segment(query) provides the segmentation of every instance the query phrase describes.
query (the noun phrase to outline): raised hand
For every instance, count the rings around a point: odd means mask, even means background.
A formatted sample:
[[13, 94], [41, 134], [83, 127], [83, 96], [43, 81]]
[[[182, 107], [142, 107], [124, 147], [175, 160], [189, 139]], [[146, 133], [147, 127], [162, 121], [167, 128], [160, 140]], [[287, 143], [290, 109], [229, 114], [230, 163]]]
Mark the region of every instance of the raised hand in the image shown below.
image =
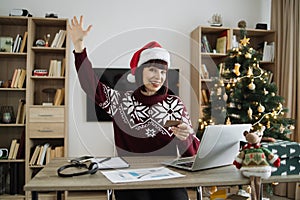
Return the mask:
[[82, 52], [82, 51], [84, 48], [84, 37], [86, 37], [91, 29], [92, 28], [92, 24], [91, 26], [90, 24], [86, 30], [83, 29], [83, 16], [80, 16], [79, 23], [76, 16], [74, 16], [72, 20], [71, 18], [71, 22], [68, 26], [69, 30], [69, 33], [71, 37], [72, 42], [74, 46], [75, 52]]

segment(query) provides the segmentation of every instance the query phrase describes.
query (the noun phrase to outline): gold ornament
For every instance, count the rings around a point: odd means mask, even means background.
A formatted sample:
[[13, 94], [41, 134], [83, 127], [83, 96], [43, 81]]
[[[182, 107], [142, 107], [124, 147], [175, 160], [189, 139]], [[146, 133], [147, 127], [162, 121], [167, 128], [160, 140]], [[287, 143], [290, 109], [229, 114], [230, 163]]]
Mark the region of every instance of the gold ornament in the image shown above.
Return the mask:
[[253, 82], [253, 79], [250, 84], [249, 83], [248, 87], [250, 90], [254, 90], [256, 86], [255, 85]]
[[230, 89], [230, 84], [229, 82], [226, 86], [226, 89]]
[[258, 107], [258, 112], [262, 113], [263, 112], [265, 111], [265, 107], [260, 104]]
[[247, 112], [250, 119], [251, 120], [252, 120], [252, 116], [253, 112], [250, 106]]
[[270, 125], [270, 121], [268, 121], [267, 124], [266, 128], [267, 126], [268, 130], [271, 126]]
[[292, 130], [296, 129], [295, 128], [295, 126], [294, 125], [290, 125], [289, 129]]
[[240, 76], [240, 71], [239, 70], [241, 65], [239, 63], [235, 63], [233, 72], [238, 76]]
[[249, 44], [250, 38], [246, 38], [246, 36], [244, 36], [244, 37], [241, 41], [240, 39], [240, 44], [244, 46], [248, 46], [246, 45]]
[[264, 94], [267, 95], [269, 93], [264, 87]]
[[226, 121], [226, 125], [231, 125], [231, 122], [229, 116]]
[[280, 133], [283, 133], [285, 129], [286, 128], [282, 125], [284, 124], [281, 124], [279, 129]]
[[249, 77], [253, 75], [253, 71], [251, 67], [249, 67], [247, 73], [248, 78]]
[[252, 55], [248, 52], [245, 54], [245, 58], [250, 59], [251, 59]]

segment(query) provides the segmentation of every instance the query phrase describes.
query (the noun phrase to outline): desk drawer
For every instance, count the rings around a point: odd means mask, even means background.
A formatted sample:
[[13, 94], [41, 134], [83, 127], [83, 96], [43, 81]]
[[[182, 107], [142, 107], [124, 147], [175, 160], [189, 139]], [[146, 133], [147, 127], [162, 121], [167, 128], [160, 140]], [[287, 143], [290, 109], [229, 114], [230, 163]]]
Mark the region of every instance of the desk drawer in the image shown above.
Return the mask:
[[29, 138], [63, 138], [65, 134], [64, 133], [64, 123], [29, 123]]
[[29, 108], [29, 122], [64, 122], [64, 108], [43, 108], [40, 107], [36, 108]]

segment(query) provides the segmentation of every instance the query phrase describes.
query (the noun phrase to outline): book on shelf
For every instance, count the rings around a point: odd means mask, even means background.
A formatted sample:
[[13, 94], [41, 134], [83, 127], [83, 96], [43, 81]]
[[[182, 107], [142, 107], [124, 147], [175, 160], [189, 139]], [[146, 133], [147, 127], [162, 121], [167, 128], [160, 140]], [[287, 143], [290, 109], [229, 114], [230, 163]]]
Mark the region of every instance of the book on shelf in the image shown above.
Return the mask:
[[23, 88], [25, 82], [26, 74], [26, 69], [21, 69], [20, 75], [18, 80], [17, 81], [16, 87], [19, 88]]
[[209, 79], [209, 73], [207, 68], [205, 64], [201, 64], [200, 70], [200, 74], [202, 79]]
[[64, 77], [65, 75], [66, 62], [65, 58], [63, 58], [61, 66], [61, 77]]
[[207, 93], [209, 93], [207, 89], [203, 89], [201, 90], [202, 96], [203, 104], [206, 105], [209, 103], [209, 94]]
[[18, 35], [16, 36], [14, 41], [13, 44], [12, 52], [17, 52], [17, 48], [19, 40], [19, 38], [22, 36], [20, 34], [16, 34]]
[[46, 155], [45, 164], [48, 164], [49, 163], [51, 159], [55, 158], [54, 157], [52, 158], [51, 156], [51, 152], [52, 148], [53, 147], [49, 146], [46, 151]]
[[16, 124], [20, 124], [20, 117], [23, 104], [22, 100], [24, 99], [19, 99], [17, 111], [16, 120]]
[[67, 31], [65, 30], [60, 30], [59, 32], [59, 36], [56, 47], [59, 48], [61, 48], [62, 47], [66, 37]]
[[34, 150], [31, 157], [30, 162], [29, 160], [29, 165], [34, 166], [37, 161], [37, 159], [39, 155], [41, 146], [40, 145], [36, 145], [34, 148]]
[[23, 38], [20, 34], [17, 34], [17, 35], [14, 41], [12, 52], [16, 52], [14, 53], [20, 52], [20, 49]]
[[0, 37], [0, 52], [12, 52], [13, 42], [13, 38], [11, 37]]
[[49, 143], [45, 143], [45, 144], [41, 146], [40, 151], [37, 162], [36, 164], [39, 165], [44, 165], [45, 160], [46, 158], [46, 154], [47, 150], [50, 145]]
[[12, 78], [10, 87], [13, 88], [23, 88], [25, 82], [26, 74], [26, 69], [18, 68], [17, 67], [14, 71]]
[[51, 60], [50, 59], [50, 63], [48, 76], [59, 77], [63, 76], [62, 75], [62, 67], [65, 67], [63, 61], [59, 60], [53, 60], [55, 59]]
[[8, 157], [8, 159], [13, 159], [14, 153], [15, 148], [17, 143], [17, 139], [12, 139], [9, 152]]
[[25, 123], [26, 111], [26, 103], [25, 99], [20, 99], [18, 104], [18, 108], [16, 120], [16, 124], [23, 124]]
[[17, 158], [17, 154], [19, 150], [20, 143], [17, 142], [15, 145], [12, 157], [12, 159], [16, 159]]
[[19, 52], [22, 53], [26, 51], [26, 47], [25, 49], [27, 41], [28, 33], [29, 32], [25, 31], [23, 36], [22, 43], [21, 43]]
[[51, 44], [51, 47], [56, 48], [61, 48], [65, 40], [67, 32], [66, 30], [59, 30], [55, 35], [55, 36]]
[[17, 72], [14, 83], [13, 82], [12, 88], [16, 88], [18, 84], [19, 79], [21, 75], [22, 70], [19, 68], [15, 70], [17, 70]]
[[206, 35], [203, 35], [201, 41], [203, 44], [204, 49], [205, 51], [204, 52], [208, 53], [212, 52], [211, 46], [208, 40]]
[[19, 123], [21, 124], [25, 124], [26, 116], [26, 101], [23, 101], [23, 105], [21, 110], [20, 119]]
[[58, 37], [58, 33], [56, 33], [54, 38], [50, 46], [51, 47], [53, 48], [57, 46], [56, 45], [58, 40], [59, 35]]
[[10, 87], [13, 88], [16, 81], [17, 73], [18, 75], [18, 69], [15, 69], [13, 74], [12, 77]]
[[63, 88], [59, 88], [55, 90], [57, 91], [56, 92], [54, 98], [54, 106], [57, 106], [62, 105], [63, 101], [64, 101], [65, 89]]
[[25, 157], [25, 130], [23, 130], [21, 135], [19, 148], [16, 156], [16, 159], [24, 159]]
[[237, 40], [237, 36], [236, 35], [232, 35], [231, 44], [232, 45], [228, 48], [230, 49], [234, 48], [238, 48], [239, 46], [239, 42]]
[[274, 42], [269, 42], [265, 41], [263, 47], [263, 52], [262, 61], [269, 62], [273, 62], [274, 60]]
[[268, 76], [267, 80], [269, 85], [273, 80], [273, 72], [269, 71], [267, 71]]
[[64, 147], [62, 146], [57, 146], [54, 148], [55, 156], [56, 157], [64, 157]]
[[33, 152], [29, 162], [30, 167], [31, 166], [36, 166], [34, 165], [41, 166], [47, 164], [54, 158], [57, 157], [63, 157], [64, 155], [64, 147], [62, 146], [53, 146], [49, 143], [46, 143], [42, 145], [41, 144], [37, 145], [34, 147], [32, 147]]

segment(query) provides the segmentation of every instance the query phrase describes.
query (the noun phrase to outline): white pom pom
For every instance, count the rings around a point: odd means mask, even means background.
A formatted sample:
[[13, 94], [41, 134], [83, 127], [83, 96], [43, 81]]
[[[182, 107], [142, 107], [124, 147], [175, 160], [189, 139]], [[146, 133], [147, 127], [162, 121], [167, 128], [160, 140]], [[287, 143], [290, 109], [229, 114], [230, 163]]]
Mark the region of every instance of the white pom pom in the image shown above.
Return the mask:
[[135, 76], [130, 73], [127, 75], [127, 80], [131, 83], [135, 83]]

